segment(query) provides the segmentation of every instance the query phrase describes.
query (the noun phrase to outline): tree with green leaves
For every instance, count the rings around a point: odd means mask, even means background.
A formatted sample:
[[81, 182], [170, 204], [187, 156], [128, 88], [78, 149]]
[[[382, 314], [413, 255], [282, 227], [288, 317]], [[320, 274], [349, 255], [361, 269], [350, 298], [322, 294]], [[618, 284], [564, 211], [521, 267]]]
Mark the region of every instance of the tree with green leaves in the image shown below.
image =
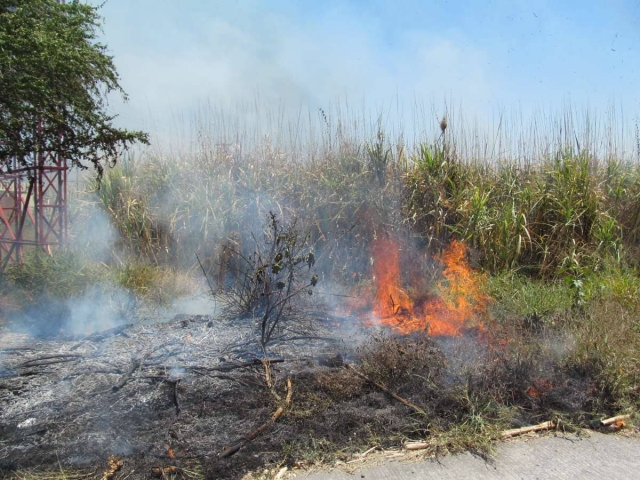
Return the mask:
[[50, 152], [68, 159], [70, 165], [84, 169], [93, 166], [101, 177], [105, 165], [115, 162], [120, 154], [137, 142], [148, 143], [148, 135], [140, 131], [130, 131], [114, 127], [114, 117], [107, 113], [107, 97], [112, 92], [119, 93], [126, 100], [112, 57], [107, 54], [107, 47], [98, 41], [102, 18], [97, 7], [74, 1], [65, 4], [52, 0], [0, 0], [0, 170], [10, 170], [14, 158], [21, 167], [32, 166], [36, 155], [41, 152]]

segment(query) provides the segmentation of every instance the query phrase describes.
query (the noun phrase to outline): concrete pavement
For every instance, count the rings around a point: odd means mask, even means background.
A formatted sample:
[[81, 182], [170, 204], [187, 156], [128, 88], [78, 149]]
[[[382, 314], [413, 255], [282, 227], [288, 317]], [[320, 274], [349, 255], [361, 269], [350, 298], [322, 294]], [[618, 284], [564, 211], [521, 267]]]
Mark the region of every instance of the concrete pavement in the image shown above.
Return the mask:
[[329, 472], [316, 472], [304, 477], [296, 476], [308, 480], [348, 480], [360, 479], [371, 480], [432, 480], [477, 479], [481, 480], [508, 479], [622, 479], [640, 479], [640, 438], [598, 433], [590, 433], [589, 437], [570, 435], [543, 436], [539, 438], [514, 439], [498, 446], [495, 454], [488, 462], [468, 453], [449, 456], [437, 460], [423, 460], [411, 463], [391, 462], [376, 466], [366, 467], [354, 472], [348, 473], [335, 469]]

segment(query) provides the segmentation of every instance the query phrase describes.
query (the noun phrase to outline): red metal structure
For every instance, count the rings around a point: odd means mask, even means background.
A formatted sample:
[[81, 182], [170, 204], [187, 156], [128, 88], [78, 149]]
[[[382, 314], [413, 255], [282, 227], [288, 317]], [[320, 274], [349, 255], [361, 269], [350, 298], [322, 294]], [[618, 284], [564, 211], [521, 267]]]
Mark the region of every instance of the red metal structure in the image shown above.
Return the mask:
[[21, 165], [14, 159], [13, 164], [0, 169], [0, 272], [11, 262], [23, 262], [26, 249], [45, 251], [51, 254], [51, 247], [64, 245], [68, 233], [67, 186], [68, 168], [67, 161], [52, 152], [40, 152], [33, 155], [32, 160]]
[[65, 245], [68, 232], [68, 210], [67, 206], [68, 188], [67, 184], [68, 170], [67, 160], [49, 152], [36, 155], [32, 164], [26, 167], [16, 168], [0, 173], [0, 270], [4, 270], [11, 261], [22, 262], [26, 248], [37, 249], [50, 253], [52, 247]]

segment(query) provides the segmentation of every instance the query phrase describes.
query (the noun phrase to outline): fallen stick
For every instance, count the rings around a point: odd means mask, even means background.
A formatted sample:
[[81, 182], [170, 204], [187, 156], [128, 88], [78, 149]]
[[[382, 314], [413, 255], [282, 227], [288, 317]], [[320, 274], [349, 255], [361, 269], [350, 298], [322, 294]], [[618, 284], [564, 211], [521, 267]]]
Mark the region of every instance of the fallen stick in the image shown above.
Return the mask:
[[141, 368], [144, 362], [149, 356], [153, 352], [149, 351], [140, 357], [133, 359], [131, 364], [129, 368], [122, 376], [117, 384], [110, 389], [113, 393], [117, 392], [125, 386], [131, 378], [133, 374], [137, 369]]
[[268, 362], [269, 364], [278, 363], [283, 363], [285, 359], [281, 358], [266, 358], [264, 359], [253, 359], [253, 360], [237, 364], [229, 362], [229, 365], [222, 366], [218, 367], [202, 367], [198, 366], [184, 367], [188, 370], [215, 371], [224, 372], [228, 372], [235, 369], [245, 368], [253, 366], [257, 366], [264, 365], [264, 362]]
[[347, 364], [346, 367], [355, 373], [359, 377], [364, 380], [372, 384], [381, 390], [389, 395], [396, 400], [405, 405], [413, 409], [417, 413], [426, 416], [426, 412], [419, 407], [400, 396], [396, 394], [381, 384], [377, 383], [360, 372], [354, 367], [350, 364]]
[[351, 464], [361, 462], [365, 460], [366, 460], [366, 456], [370, 453], [381, 448], [379, 445], [375, 445], [377, 446], [372, 447], [364, 452], [360, 454], [359, 454], [357, 458], [346, 462], [346, 464]]
[[553, 421], [547, 421], [536, 425], [506, 430], [501, 433], [501, 438], [505, 439], [531, 432], [535, 432], [547, 430], [555, 428], [557, 422]]
[[0, 353], [4, 354], [9, 353], [25, 351], [34, 351], [34, 348], [27, 346], [19, 346], [15, 347], [9, 347], [0, 349]]
[[141, 359], [134, 359], [131, 364], [127, 371], [123, 374], [117, 384], [112, 387], [112, 392], [117, 392], [126, 385], [130, 378], [133, 374], [141, 365]]
[[269, 389], [273, 389], [272, 377], [270, 367], [270, 363], [268, 359], [263, 359], [262, 362], [265, 372], [265, 381]]
[[247, 443], [254, 439], [263, 431], [277, 421], [284, 412], [286, 408], [290, 405], [292, 396], [292, 383], [289, 377], [287, 380], [287, 395], [283, 404], [281, 404], [273, 414], [270, 419], [248, 434], [235, 444], [232, 446], [224, 449], [219, 458], [228, 458], [236, 453]]
[[180, 381], [179, 379], [175, 380], [164, 380], [168, 383], [173, 385], [172, 396], [172, 400], [174, 404], [175, 408], [176, 416], [177, 417], [180, 415], [181, 409], [179, 402], [178, 393], [178, 385]]
[[404, 445], [405, 449], [410, 451], [427, 449], [430, 445], [429, 443], [423, 442], [409, 442]]
[[[84, 340], [88, 340], [97, 343], [102, 341], [110, 337], [122, 334], [129, 328], [133, 326], [133, 324], [127, 324], [116, 327], [110, 329], [105, 331], [99, 332], [94, 333], [84, 338]], [[80, 346], [82, 344], [78, 344], [76, 348]]]
[[318, 336], [305, 335], [301, 336], [295, 336], [284, 338], [277, 338], [270, 341], [273, 344], [301, 340], [307, 341], [314, 340], [326, 341], [332, 343], [339, 343], [340, 339], [333, 338], [324, 336]]
[[195, 374], [214, 379], [223, 379], [227, 380], [234, 381], [244, 386], [249, 386], [249, 384], [245, 382], [240, 379], [233, 378], [232, 376], [226, 375], [215, 375], [209, 374], [205, 372], [201, 372], [193, 368], [191, 371]]
[[265, 373], [265, 382], [272, 395], [273, 395], [277, 402], [282, 402], [282, 398], [276, 391], [274, 387], [270, 366], [268, 359], [263, 359], [262, 362], [264, 367]]
[[626, 415], [620, 415], [605, 419], [600, 422], [601, 426], [609, 426], [618, 422], [619, 422], [630, 419], [632, 415], [628, 414], [624, 414]]
[[364, 452], [360, 454], [360, 457], [363, 458], [367, 456], [370, 453], [381, 448], [380, 445], [376, 445], [376, 446], [370, 448]]
[[95, 369], [91, 370], [87, 370], [79, 372], [73, 372], [62, 378], [63, 382], [70, 379], [81, 375], [96, 374], [114, 374], [121, 375], [122, 371], [119, 369], [108, 370], [104, 369]]
[[76, 354], [59, 354], [55, 355], [45, 356], [25, 361], [14, 368], [26, 368], [39, 366], [43, 366], [74, 361], [82, 358], [84, 355]]
[[70, 358], [45, 360], [39, 361], [23, 365], [17, 368], [29, 368], [34, 367], [51, 365], [63, 363], [72, 362], [79, 359], [74, 357], [75, 358]]

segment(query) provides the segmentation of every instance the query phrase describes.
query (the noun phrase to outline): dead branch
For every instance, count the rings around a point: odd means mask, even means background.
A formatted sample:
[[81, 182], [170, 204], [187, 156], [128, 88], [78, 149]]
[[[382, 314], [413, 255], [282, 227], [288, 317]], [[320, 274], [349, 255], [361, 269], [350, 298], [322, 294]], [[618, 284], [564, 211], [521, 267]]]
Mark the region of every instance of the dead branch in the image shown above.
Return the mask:
[[115, 393], [125, 386], [128, 381], [133, 374], [141, 365], [140, 359], [134, 359], [131, 364], [129, 368], [121, 377], [117, 384], [112, 387], [112, 391]]
[[27, 368], [39, 366], [43, 366], [55, 364], [60, 363], [71, 362], [83, 357], [82, 355], [78, 354], [58, 354], [52, 355], [44, 356], [29, 360], [22, 363], [16, 366], [15, 368]]
[[531, 432], [535, 432], [547, 430], [552, 429], [556, 427], [556, 421], [547, 421], [536, 425], [506, 430], [501, 433], [501, 438], [505, 439], [520, 435]]
[[168, 383], [173, 385], [172, 398], [172, 400], [175, 406], [176, 416], [177, 417], [180, 415], [181, 409], [179, 402], [178, 393], [178, 385], [180, 381], [179, 379], [175, 380], [164, 380]]
[[429, 448], [430, 444], [426, 442], [409, 442], [404, 445], [405, 449], [410, 451], [419, 450], [423, 450]]
[[[96, 332], [84, 338], [84, 340], [88, 340], [92, 342], [97, 343], [101, 342], [106, 339], [113, 336], [122, 335], [128, 337], [125, 331], [133, 326], [131, 324], [126, 324], [106, 330], [107, 331]], [[76, 346], [76, 348], [81, 345], [81, 343]]]
[[214, 371], [223, 372], [228, 372], [232, 370], [250, 367], [253, 366], [259, 366], [265, 364], [262, 362], [268, 362], [269, 364], [278, 363], [283, 363], [285, 359], [279, 358], [271, 358], [259, 359], [257, 358], [250, 361], [245, 362], [241, 363], [233, 363], [229, 362], [229, 364], [224, 366], [216, 367], [202, 367], [198, 366], [184, 367], [188, 370]]
[[386, 393], [396, 400], [405, 405], [413, 409], [418, 414], [426, 416], [426, 412], [419, 407], [400, 396], [396, 394], [381, 384], [374, 381], [363, 374], [350, 364], [347, 364], [346, 367], [355, 373], [359, 377], [364, 380], [372, 384], [382, 391]]
[[214, 375], [199, 371], [196, 367], [192, 367], [191, 372], [197, 375], [200, 375], [208, 378], [217, 379], [222, 379], [236, 382], [244, 386], [249, 386], [249, 384], [245, 382], [240, 379], [227, 375]]
[[272, 395], [273, 395], [277, 402], [281, 402], [282, 400], [281, 396], [275, 390], [272, 378], [270, 363], [267, 359], [263, 359], [262, 362], [264, 367], [265, 373], [265, 382]]
[[307, 341], [315, 340], [324, 341], [332, 343], [338, 343], [342, 340], [337, 338], [332, 338], [324, 336], [304, 335], [295, 336], [282, 338], [275, 338], [270, 341], [271, 344], [281, 343], [300, 340]]
[[65, 381], [75, 377], [82, 375], [95, 374], [117, 374], [121, 375], [123, 370], [117, 369], [108, 370], [106, 369], [90, 369], [92, 370], [87, 370], [79, 372], [74, 372], [70, 373], [61, 379]]
[[631, 415], [627, 414], [623, 415], [620, 415], [616, 416], [606, 419], [601, 420], [600, 424], [604, 427], [608, 426], [622, 422], [631, 418]]
[[18, 353], [24, 351], [34, 351], [34, 348], [29, 346], [18, 346], [16, 347], [8, 347], [0, 349], [0, 353], [4, 354], [18, 352]]
[[276, 475], [273, 478], [273, 480], [281, 480], [286, 474], [288, 470], [288, 468], [289, 467], [285, 466], [281, 468], [280, 468]]
[[119, 381], [116, 385], [112, 387], [112, 392], [117, 392], [126, 385], [132, 376], [135, 371], [142, 367], [143, 363], [146, 359], [152, 352], [150, 351], [139, 357], [133, 359], [131, 364], [129, 368], [122, 376]]
[[354, 463], [363, 462], [367, 457], [370, 453], [376, 450], [380, 450], [380, 445], [376, 445], [375, 447], [371, 447], [371, 448], [361, 453], [356, 459], [348, 461], [347, 464]]
[[7, 371], [1, 372], [0, 373], [0, 379], [11, 379], [20, 377], [24, 377], [35, 376], [43, 374], [43, 371], [29, 370], [28, 371], [24, 371], [19, 373], [8, 373]]
[[275, 423], [289, 406], [292, 398], [292, 383], [291, 378], [287, 378], [287, 395], [284, 402], [280, 405], [272, 415], [270, 419], [248, 434], [235, 444], [232, 446], [224, 449], [224, 451], [220, 454], [220, 458], [226, 458], [231, 456], [238, 452], [244, 445], [254, 439], [263, 431]]
[[270, 362], [266, 359], [262, 359], [262, 363], [265, 371], [265, 381], [269, 389], [272, 389], [273, 387], [271, 372], [270, 367]]
[[364, 452], [359, 455], [361, 457], [359, 458], [364, 458], [370, 453], [381, 448], [380, 444], [375, 446], [370, 448]]

